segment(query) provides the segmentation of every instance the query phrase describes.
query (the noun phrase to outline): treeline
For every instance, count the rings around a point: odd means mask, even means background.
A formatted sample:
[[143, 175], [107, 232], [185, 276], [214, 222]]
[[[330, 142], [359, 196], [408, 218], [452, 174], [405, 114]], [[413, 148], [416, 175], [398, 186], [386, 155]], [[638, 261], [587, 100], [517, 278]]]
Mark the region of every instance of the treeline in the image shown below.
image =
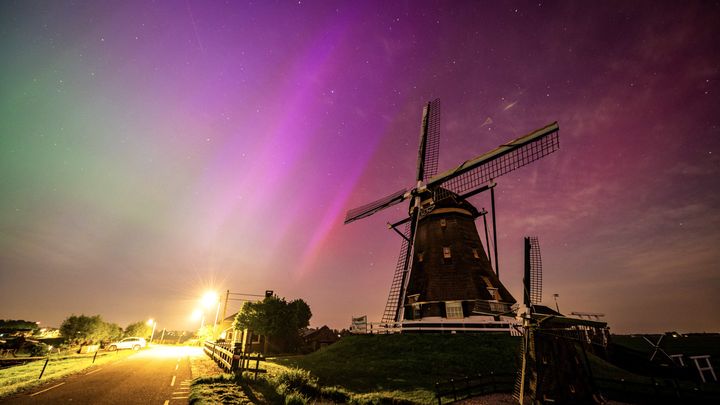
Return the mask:
[[35, 322], [23, 320], [18, 320], [2, 319], [0, 322], [0, 333], [11, 333], [17, 331], [35, 331], [39, 329], [39, 325]]
[[141, 321], [130, 324], [124, 329], [117, 324], [104, 321], [100, 315], [91, 316], [81, 315], [72, 315], [63, 321], [60, 327], [61, 336], [65, 338], [68, 343], [75, 344], [87, 344], [105, 342], [119, 339], [129, 336], [133, 336], [150, 338], [152, 327]]

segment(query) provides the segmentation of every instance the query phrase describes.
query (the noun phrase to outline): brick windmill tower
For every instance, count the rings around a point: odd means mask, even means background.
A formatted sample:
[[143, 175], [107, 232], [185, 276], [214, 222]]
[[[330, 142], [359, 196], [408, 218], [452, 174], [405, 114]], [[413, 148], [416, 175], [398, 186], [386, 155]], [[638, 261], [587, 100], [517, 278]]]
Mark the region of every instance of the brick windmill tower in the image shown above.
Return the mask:
[[489, 315], [506, 313], [516, 301], [500, 281], [497, 269], [497, 248], [494, 244], [495, 271], [487, 252], [490, 248], [487, 228], [485, 224], [486, 246], [482, 244], [475, 222], [481, 215], [486, 225], [485, 211], [479, 211], [468, 201], [470, 197], [487, 190], [491, 191], [493, 228], [495, 232], [494, 197], [494, 179], [556, 151], [559, 147], [558, 124], [554, 123], [494, 149], [441, 174], [437, 174], [439, 151], [440, 104], [438, 99], [428, 103], [423, 111], [415, 187], [403, 189], [368, 204], [348, 211], [345, 220], [347, 224], [409, 199], [408, 217], [388, 226], [402, 236], [401, 249], [382, 320], [385, 324], [403, 322], [403, 329], [409, 329], [410, 325], [429, 326], [450, 322], [465, 323]]

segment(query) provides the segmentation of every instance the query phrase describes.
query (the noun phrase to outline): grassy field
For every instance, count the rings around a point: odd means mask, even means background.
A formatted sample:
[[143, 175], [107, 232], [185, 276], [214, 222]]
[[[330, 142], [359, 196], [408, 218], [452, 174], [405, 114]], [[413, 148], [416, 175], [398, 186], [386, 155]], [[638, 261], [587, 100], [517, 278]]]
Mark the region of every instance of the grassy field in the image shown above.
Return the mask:
[[[398, 334], [394, 335], [363, 335], [346, 337], [335, 344], [309, 355], [271, 358], [261, 366], [269, 372], [257, 381], [247, 377], [219, 376], [196, 380], [191, 404], [221, 402], [230, 404], [259, 403], [282, 404], [286, 403], [343, 402], [354, 404], [407, 403], [434, 404], [434, 382], [492, 372], [499, 374], [514, 373], [518, 368], [520, 338], [502, 334]], [[655, 380], [620, 368], [592, 354], [588, 355], [594, 378], [617, 380], [622, 379], [628, 383], [651, 387]], [[686, 345], [681, 349], [686, 353], [717, 351], [716, 338], [702, 336], [698, 338], [687, 337], [685, 341], [675, 340], [669, 347], [674, 349], [677, 344]], [[641, 348], [642, 344], [634, 337], [619, 337], [620, 343]]]
[[397, 334], [393, 335], [362, 335], [345, 337], [337, 343], [319, 351], [305, 356], [278, 358], [269, 360], [281, 365], [309, 370], [322, 386], [338, 386], [350, 392], [360, 394], [374, 394], [381, 393], [388, 396], [424, 403], [433, 402], [435, 382], [482, 373], [513, 373], [517, 367], [520, 338], [502, 334]]
[[136, 352], [127, 350], [110, 353], [99, 353], [93, 365], [93, 354], [56, 357], [51, 356], [41, 380], [37, 380], [46, 360], [37, 361], [18, 366], [0, 369], [0, 397], [12, 394], [20, 390], [30, 388], [44, 383], [50, 380], [54, 379], [82, 371], [94, 365], [101, 365], [119, 359], [126, 357]]

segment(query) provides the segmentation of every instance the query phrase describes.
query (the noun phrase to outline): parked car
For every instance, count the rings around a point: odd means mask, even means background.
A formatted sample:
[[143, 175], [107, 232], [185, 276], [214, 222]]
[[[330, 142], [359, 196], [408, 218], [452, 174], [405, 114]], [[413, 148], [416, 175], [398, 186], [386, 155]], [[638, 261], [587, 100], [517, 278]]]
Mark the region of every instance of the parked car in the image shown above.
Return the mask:
[[138, 350], [147, 346], [147, 343], [145, 339], [141, 337], [128, 337], [116, 342], [110, 343], [108, 346], [108, 350], [113, 351], [121, 349], [129, 349]]

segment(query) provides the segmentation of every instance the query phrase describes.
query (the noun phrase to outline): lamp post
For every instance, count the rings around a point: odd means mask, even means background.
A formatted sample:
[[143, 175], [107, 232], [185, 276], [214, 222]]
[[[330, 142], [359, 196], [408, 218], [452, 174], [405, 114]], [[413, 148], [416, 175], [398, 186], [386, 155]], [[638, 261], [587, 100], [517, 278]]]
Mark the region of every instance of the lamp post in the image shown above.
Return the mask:
[[558, 304], [557, 299], [559, 296], [560, 295], [556, 293], [552, 295], [554, 296], [553, 297], [556, 305], [556, 309], [559, 314], [559, 311], [560, 313], [559, 308]]
[[214, 321], [213, 326], [213, 333], [212, 331], [213, 340], [217, 340], [216, 331], [218, 318], [219, 314], [219, 310], [221, 302], [217, 293], [213, 291], [208, 291], [210, 292], [205, 293], [201, 300], [201, 302], [206, 309], [210, 309], [214, 305], [216, 305], [216, 312]]
[[147, 323], [148, 326], [152, 325], [152, 331], [150, 339], [150, 342], [151, 344], [154, 337], [154, 334], [157, 323], [154, 319], [149, 319]]

